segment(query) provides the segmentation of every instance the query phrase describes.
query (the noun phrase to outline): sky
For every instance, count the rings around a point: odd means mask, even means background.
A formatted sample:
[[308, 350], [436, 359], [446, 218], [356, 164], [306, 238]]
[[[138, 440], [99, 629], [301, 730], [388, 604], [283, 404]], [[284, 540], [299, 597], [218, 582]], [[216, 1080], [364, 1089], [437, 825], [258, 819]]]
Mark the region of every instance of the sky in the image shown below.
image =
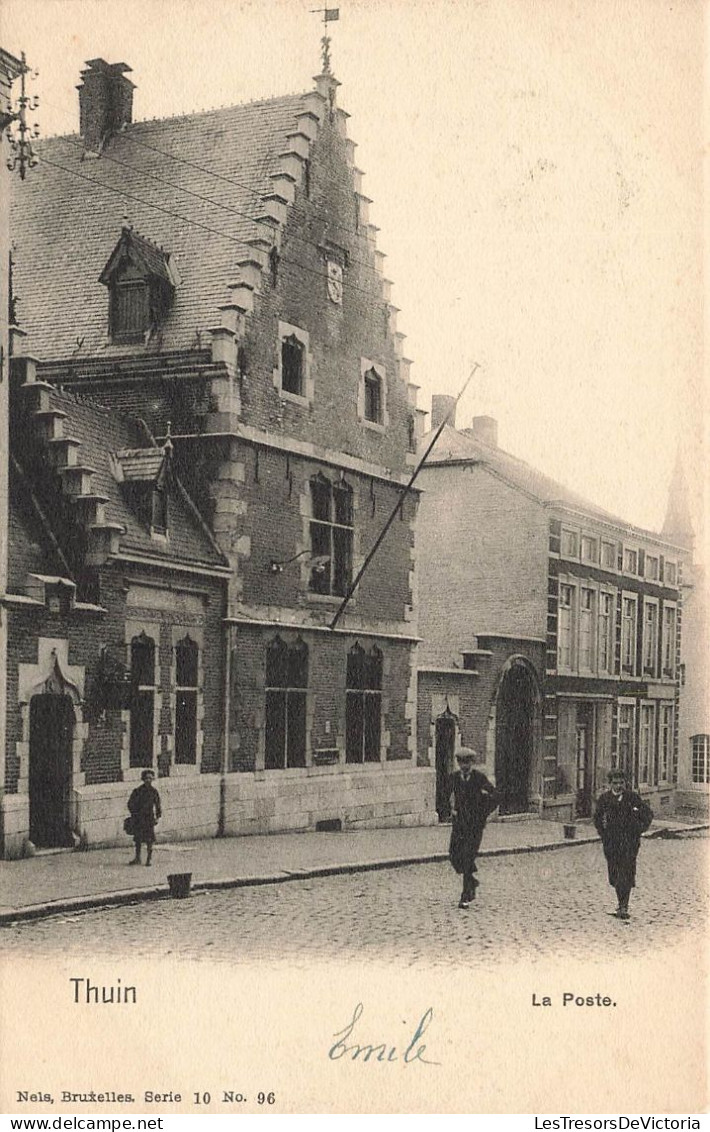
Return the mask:
[[[680, 443], [698, 528], [702, 520], [704, 390], [703, 357], [703, 4], [697, 0], [340, 0], [340, 21], [331, 23], [332, 61], [363, 181], [396, 307], [422, 408], [429, 408], [432, 393], [457, 394], [475, 362], [480, 366], [457, 411], [459, 427], [481, 413], [498, 418], [500, 445], [634, 524], [660, 529], [677, 447]], [[321, 17], [301, 0], [0, 0], [0, 44], [40, 71], [30, 90], [41, 98], [36, 117], [44, 136], [78, 130], [77, 84], [85, 60], [98, 57], [132, 66], [135, 119], [166, 116], [311, 88], [320, 66]]]

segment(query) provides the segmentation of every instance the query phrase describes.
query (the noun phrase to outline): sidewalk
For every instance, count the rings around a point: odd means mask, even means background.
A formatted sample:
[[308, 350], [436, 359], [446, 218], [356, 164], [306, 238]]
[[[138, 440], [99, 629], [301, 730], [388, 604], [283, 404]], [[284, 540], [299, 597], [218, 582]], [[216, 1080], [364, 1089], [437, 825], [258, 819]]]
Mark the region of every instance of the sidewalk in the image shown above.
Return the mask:
[[[192, 890], [279, 883], [310, 877], [393, 867], [448, 859], [449, 825], [423, 827], [335, 832], [290, 833], [156, 844], [151, 867], [128, 867], [134, 846], [127, 836], [125, 846], [79, 852], [72, 851], [46, 852], [21, 861], [0, 862], [0, 925], [88, 907], [98, 907], [167, 897], [169, 873], [192, 873]], [[578, 823], [574, 840], [565, 840], [562, 824], [536, 819], [493, 821], [486, 826], [480, 857], [572, 847], [598, 839], [592, 824]], [[668, 835], [708, 828], [708, 824], [657, 821], [646, 836]]]

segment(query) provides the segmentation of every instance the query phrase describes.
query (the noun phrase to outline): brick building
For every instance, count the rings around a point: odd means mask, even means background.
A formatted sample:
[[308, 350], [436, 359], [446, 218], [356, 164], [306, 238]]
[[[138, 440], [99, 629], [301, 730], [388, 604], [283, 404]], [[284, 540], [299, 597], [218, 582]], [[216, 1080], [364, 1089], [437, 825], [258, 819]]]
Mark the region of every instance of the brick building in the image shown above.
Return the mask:
[[[632, 526], [601, 510], [498, 447], [495, 420], [478, 416], [469, 430], [446, 426], [419, 481], [423, 490], [418, 531], [420, 624], [418, 731], [419, 759], [437, 767], [437, 810], [444, 815], [447, 802], [442, 786], [457, 733], [479, 752], [482, 768], [494, 778], [503, 795], [502, 814], [531, 811], [565, 819], [589, 816], [596, 793], [603, 787], [608, 768], [620, 764], [659, 811], [671, 809], [677, 772], [677, 709], [683, 548], [665, 538]], [[451, 398], [434, 398], [432, 418], [434, 428], [451, 406]]]
[[[210, 591], [203, 658], [205, 676], [222, 682], [221, 702], [204, 712], [204, 751], [211, 753], [189, 785], [204, 808], [206, 834], [312, 828], [320, 823], [356, 826], [422, 822], [432, 818], [433, 773], [416, 762], [414, 558], [415, 493], [401, 498], [414, 461], [419, 414], [372, 224], [332, 74], [321, 74], [309, 93], [154, 122], [132, 122], [133, 86], [127, 65], [88, 62], [79, 90], [81, 135], [47, 140], [40, 147], [41, 165], [14, 212], [14, 298], [22, 339], [14, 343], [19, 402], [30, 417], [56, 396], [74, 399], [62, 429], [95, 402], [112, 422], [138, 417], [157, 451], [168, 451], [169, 473], [222, 559], [210, 562], [215, 586], [228, 574], [220, 627], [211, 619], [220, 602]], [[330, 627], [354, 576], [390, 512], [400, 503], [397, 520], [335, 627]], [[162, 792], [178, 774], [163, 702], [164, 734], [152, 753]], [[123, 665], [129, 665], [127, 612], [116, 603], [107, 614]], [[112, 773], [117, 794], [124, 779], [115, 750], [132, 742], [132, 707], [116, 727]], [[160, 620], [165, 698], [175, 692], [168, 626]], [[140, 446], [117, 435], [105, 456], [111, 476], [122, 471], [116, 452]], [[160, 568], [178, 576], [169, 534]], [[118, 561], [111, 542], [100, 585]], [[76, 605], [107, 605], [102, 592]]]

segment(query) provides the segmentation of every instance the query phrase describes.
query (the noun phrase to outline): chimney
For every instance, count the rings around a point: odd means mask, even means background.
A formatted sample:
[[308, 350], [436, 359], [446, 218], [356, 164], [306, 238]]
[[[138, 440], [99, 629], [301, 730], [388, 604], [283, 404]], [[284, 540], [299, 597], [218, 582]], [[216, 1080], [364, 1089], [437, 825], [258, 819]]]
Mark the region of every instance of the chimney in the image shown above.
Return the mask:
[[484, 415], [473, 417], [470, 432], [474, 439], [482, 442], [492, 447], [498, 447], [498, 421], [493, 417]]
[[107, 139], [132, 121], [132, 102], [135, 86], [124, 74], [132, 69], [125, 63], [108, 64], [105, 60], [99, 58], [87, 61], [87, 69], [81, 72], [82, 84], [78, 86], [80, 107], [80, 130], [86, 150], [98, 155]]
[[456, 426], [455, 416], [456, 404], [456, 398], [448, 395], [432, 395], [431, 429], [436, 430], [449, 413], [448, 425], [454, 429]]

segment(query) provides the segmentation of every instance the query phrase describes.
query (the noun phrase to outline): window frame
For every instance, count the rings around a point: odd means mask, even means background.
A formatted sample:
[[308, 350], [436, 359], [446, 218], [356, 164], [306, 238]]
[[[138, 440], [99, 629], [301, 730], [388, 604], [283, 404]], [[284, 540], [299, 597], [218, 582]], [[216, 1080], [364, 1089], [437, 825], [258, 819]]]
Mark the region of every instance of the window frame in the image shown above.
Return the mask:
[[[622, 591], [621, 596], [621, 651], [620, 670], [622, 677], [626, 675], [634, 677], [637, 675], [638, 657], [638, 594], [627, 591]], [[626, 637], [625, 628], [629, 619], [625, 616], [625, 606], [628, 601], [633, 608], [633, 617], [631, 621], [632, 626], [630, 639], [632, 658], [630, 666], [625, 663], [626, 647]]]
[[692, 784], [696, 786], [707, 786], [710, 782], [710, 734], [698, 733], [690, 737], [691, 751], [690, 767]]
[[[598, 590], [582, 580], [579, 587], [578, 648], [578, 657], [577, 670], [586, 674], [594, 672], [596, 665], [596, 645], [598, 601]], [[588, 641], [588, 663], [583, 662], [583, 641], [586, 637]], [[589, 595], [591, 599], [591, 605], [586, 609], [584, 605], [584, 595]]]
[[[653, 786], [656, 749], [656, 705], [655, 701], [642, 700], [639, 705], [638, 771], [638, 786]], [[645, 721], [649, 721], [647, 727]]]
[[[618, 564], [618, 560], [617, 543], [613, 541], [602, 539], [600, 543], [600, 565], [602, 569], [616, 571]], [[605, 561], [605, 550], [610, 548], [611, 552], [611, 559], [609, 562]]]
[[[309, 594], [324, 598], [342, 598], [348, 593], [353, 577], [355, 492], [351, 484], [342, 475], [338, 481], [333, 481], [319, 471], [308, 480], [310, 507], [309, 530], [311, 561], [326, 557], [330, 560], [327, 567], [318, 565], [310, 567], [308, 578]], [[317, 492], [328, 490], [328, 517], [317, 513]], [[338, 496], [341, 500], [339, 513]], [[344, 508], [345, 500], [349, 504]]]
[[[677, 629], [678, 624], [677, 615], [677, 605], [673, 602], [664, 602], [660, 629], [661, 639], [661, 678], [675, 679], [676, 675]], [[667, 614], [672, 614], [672, 628], [670, 634], [668, 630], [668, 621]], [[670, 664], [666, 666], [666, 656], [670, 650]]]
[[[199, 726], [201, 650], [199, 642], [187, 630], [173, 645], [173, 657], [175, 677], [175, 702], [173, 760], [176, 766], [197, 766], [199, 750]], [[194, 656], [194, 673], [181, 671], [179, 650], [186, 651], [181, 647], [185, 645]], [[194, 675], [194, 681], [190, 683], [180, 679], [187, 675]], [[186, 750], [181, 749], [183, 745], [183, 737], [186, 733], [189, 740]]]
[[[582, 533], [580, 537], [580, 561], [595, 565], [599, 563], [599, 541], [598, 536]], [[585, 543], [591, 544], [591, 553], [585, 553]]]
[[[642, 675], [656, 679], [658, 675], [659, 631], [659, 599], [644, 597], [643, 602], [642, 658]], [[653, 618], [649, 619], [648, 614], [652, 610], [654, 614]], [[653, 633], [649, 634], [649, 625], [652, 625]], [[650, 646], [652, 655], [648, 656]]]
[[[384, 653], [374, 644], [369, 651], [364, 649], [357, 640], [346, 655], [345, 754], [345, 764], [350, 765], [380, 764], [383, 760], [383, 691]], [[353, 746], [353, 736], [358, 746]], [[360, 668], [359, 674], [356, 665]]]
[[[145, 769], [154, 768], [156, 751], [157, 695], [160, 687], [159, 678], [159, 659], [160, 641], [149, 635], [144, 628], [132, 636], [128, 643], [129, 655], [129, 668], [132, 692], [129, 713], [129, 760], [128, 764], [130, 769]], [[149, 643], [151, 647], [152, 659], [152, 683], [140, 682], [140, 676], [148, 673], [135, 672], [137, 652], [135, 647], [138, 642], [143, 646]], [[150, 705], [145, 717], [149, 719], [150, 726], [140, 718], [141, 705]], [[149, 737], [149, 747], [144, 750], [139, 749], [144, 738]]]
[[659, 769], [658, 778], [659, 783], [669, 783], [672, 765], [674, 730], [674, 704], [662, 701], [659, 705], [659, 726], [658, 765]]
[[[109, 286], [109, 334], [111, 341], [117, 344], [135, 344], [143, 342], [151, 327], [151, 321], [153, 298], [150, 280], [144, 277], [113, 278]], [[131, 292], [142, 297], [140, 317], [135, 324], [126, 325], [127, 306], [122, 308]]]
[[[384, 365], [363, 356], [360, 360], [360, 372], [357, 403], [357, 412], [358, 418], [364, 427], [377, 432], [384, 433], [389, 422], [387, 390], [387, 371]], [[370, 374], [374, 374], [379, 383], [379, 415], [375, 418], [370, 417], [367, 412], [368, 406], [367, 381]]]
[[[292, 644], [277, 635], [266, 646], [264, 654], [264, 771], [304, 769], [308, 762], [308, 685], [310, 673], [310, 660], [308, 644], [299, 636]], [[270, 673], [270, 659], [278, 652], [281, 658], [280, 663], [286, 682], [276, 682], [273, 678], [279, 671], [273, 667]], [[270, 749], [270, 734], [276, 737], [277, 742], [283, 737], [282, 749], [276, 758]], [[298, 664], [302, 665], [301, 682], [290, 680]], [[291, 730], [298, 719], [298, 732]], [[281, 717], [280, 721], [276, 715], [277, 710]], [[280, 723], [280, 735], [277, 729]]]
[[[577, 643], [577, 596], [578, 586], [576, 581], [565, 577], [559, 577], [558, 600], [557, 655], [557, 666], [560, 671], [573, 672]], [[570, 590], [570, 597], [569, 604], [563, 604], [562, 599], [563, 588]], [[569, 621], [567, 625], [563, 625], [563, 613], [569, 611]], [[563, 650], [563, 630], [569, 634], [567, 643]], [[569, 655], [569, 662], [564, 659], [563, 651]]]
[[[638, 577], [638, 549], [624, 545], [622, 552], [622, 572], [634, 577]], [[633, 565], [627, 563], [627, 556], [632, 556]]]
[[[310, 342], [308, 332], [300, 327], [287, 323], [279, 321], [278, 330], [277, 364], [273, 374], [274, 385], [281, 399], [297, 405], [305, 406], [313, 402], [314, 392], [310, 359]], [[284, 387], [284, 361], [283, 350], [284, 344], [294, 339], [301, 348], [301, 392], [295, 393]]]
[[[597, 669], [600, 674], [613, 675], [615, 670], [615, 637], [616, 615], [616, 594], [614, 590], [602, 588], [599, 592], [598, 599], [597, 624]], [[601, 612], [605, 603], [608, 598], [610, 606], [609, 614]], [[606, 653], [607, 663], [603, 663], [603, 658]]]
[[[579, 560], [580, 532], [573, 528], [562, 526], [560, 536], [560, 557], [572, 560]], [[566, 537], [567, 538], [573, 539], [573, 550], [565, 550], [565, 541]]]
[[[613, 764], [614, 769], [619, 768], [623, 770], [629, 781], [633, 781], [634, 773], [636, 746], [636, 701], [631, 699], [619, 699], [617, 706], [617, 737], [616, 752]], [[628, 736], [628, 746], [624, 744], [625, 749], [622, 753], [621, 733]], [[622, 712], [624, 717], [629, 716], [629, 721], [622, 726]], [[625, 756], [622, 760], [622, 754]]]

